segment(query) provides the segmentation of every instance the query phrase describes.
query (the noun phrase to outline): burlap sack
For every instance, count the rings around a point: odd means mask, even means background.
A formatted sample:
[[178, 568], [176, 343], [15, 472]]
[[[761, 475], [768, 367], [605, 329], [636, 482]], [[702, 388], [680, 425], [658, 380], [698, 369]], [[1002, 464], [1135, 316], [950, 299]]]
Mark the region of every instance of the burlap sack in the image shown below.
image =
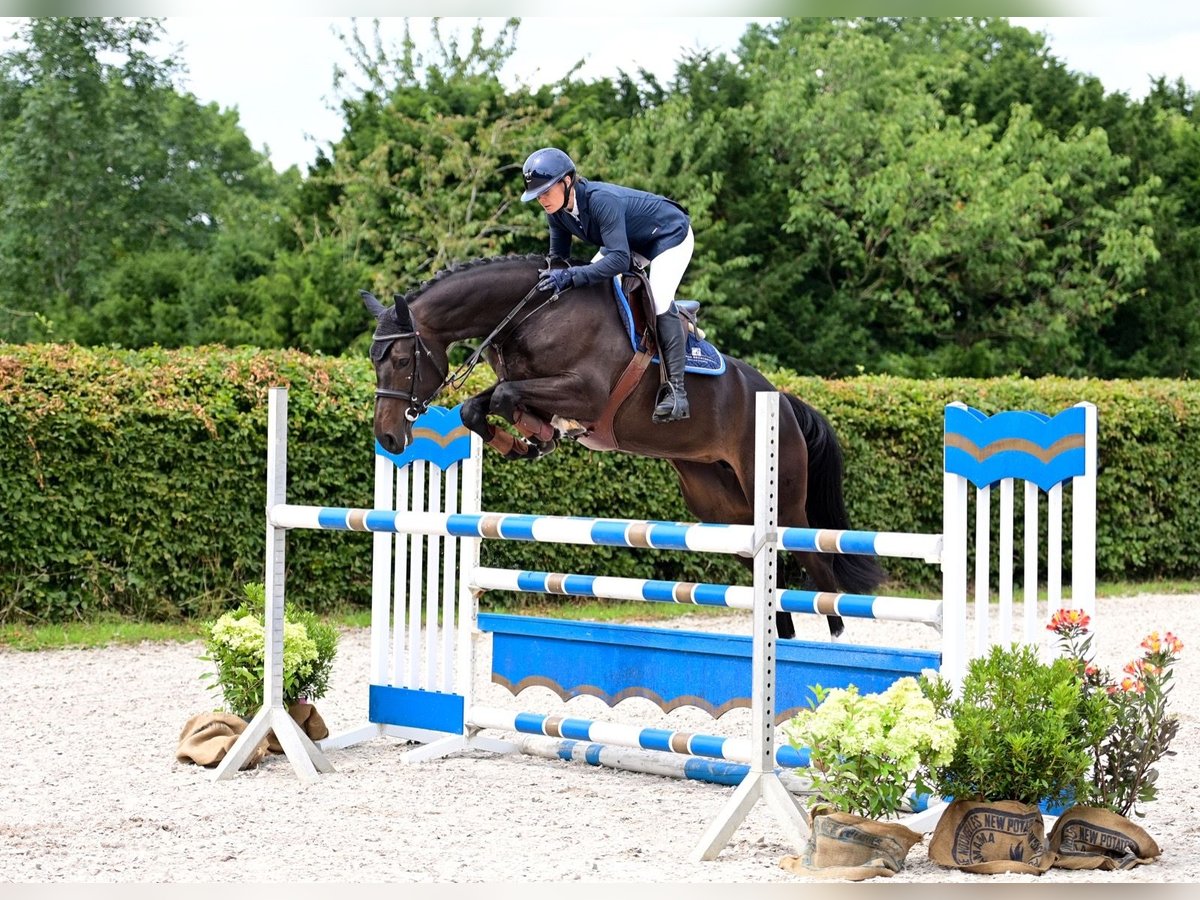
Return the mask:
[[801, 856], [785, 856], [780, 863], [782, 868], [795, 874], [818, 878], [860, 881], [874, 877], [890, 877], [903, 868], [905, 859], [911, 847], [922, 840], [922, 835], [897, 823], [880, 821], [842, 812], [821, 812], [814, 810], [809, 838]]
[[[193, 715], [181, 730], [176, 755], [177, 761], [194, 763], [206, 767], [216, 766], [232, 747], [248, 724], [237, 715], [218, 712], [207, 712]], [[248, 769], [257, 765], [267, 752], [267, 742], [264, 738], [254, 749], [241, 768]]]
[[[292, 719], [298, 723], [305, 734], [313, 741], [319, 740], [329, 736], [329, 730], [313, 704], [305, 702], [298, 702], [289, 707], [288, 712]], [[275, 735], [273, 730], [267, 732], [267, 742], [269, 753], [280, 754], [284, 752]]]
[[1042, 874], [1049, 868], [1054, 858], [1045, 836], [1044, 820], [1038, 807], [1013, 801], [980, 801], [960, 799], [952, 802], [938, 821], [930, 840], [928, 857], [937, 864], [979, 874], [1011, 873]]
[[1050, 848], [1056, 855], [1054, 867], [1070, 869], [1127, 869], [1152, 862], [1162, 851], [1150, 835], [1127, 818], [1109, 810], [1095, 807], [1075, 806], [1065, 811], [1056, 822], [1049, 839]]

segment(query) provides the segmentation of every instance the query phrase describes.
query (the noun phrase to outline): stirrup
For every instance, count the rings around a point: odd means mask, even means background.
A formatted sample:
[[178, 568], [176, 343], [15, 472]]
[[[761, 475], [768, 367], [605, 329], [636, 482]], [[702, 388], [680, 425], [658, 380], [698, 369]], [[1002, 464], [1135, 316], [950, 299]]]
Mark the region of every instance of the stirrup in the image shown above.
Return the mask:
[[[658, 399], [652, 415], [653, 422], [660, 424], [684, 420], [690, 417], [690, 407], [687, 400], [686, 393], [677, 390], [668, 382], [660, 388]], [[668, 398], [670, 402], [670, 408], [666, 408]]]

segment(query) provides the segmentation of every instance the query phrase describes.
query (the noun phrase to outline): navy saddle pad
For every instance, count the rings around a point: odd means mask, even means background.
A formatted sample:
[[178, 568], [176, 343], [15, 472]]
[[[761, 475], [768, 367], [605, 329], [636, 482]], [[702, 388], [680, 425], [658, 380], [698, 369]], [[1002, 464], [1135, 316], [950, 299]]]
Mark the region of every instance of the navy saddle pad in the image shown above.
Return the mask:
[[[685, 352], [685, 370], [689, 373], [707, 375], [719, 375], [725, 372], [726, 363], [722, 354], [709, 342], [700, 338], [688, 331]], [[636, 351], [639, 347], [634, 329], [633, 315], [628, 300], [622, 289], [620, 276], [616, 276], [613, 280], [614, 291], [617, 299], [617, 305], [632, 347]], [[659, 359], [657, 355], [652, 358], [652, 363], [658, 363]]]

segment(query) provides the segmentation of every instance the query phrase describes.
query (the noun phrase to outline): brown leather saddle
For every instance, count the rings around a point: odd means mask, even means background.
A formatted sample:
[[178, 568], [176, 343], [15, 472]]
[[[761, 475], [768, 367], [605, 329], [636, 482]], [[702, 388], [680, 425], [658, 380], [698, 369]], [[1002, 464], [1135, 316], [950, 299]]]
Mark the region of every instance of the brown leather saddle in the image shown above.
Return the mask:
[[[585, 430], [582, 434], [571, 434], [578, 442], [593, 450], [615, 450], [617, 445], [613, 431], [615, 415], [645, 375], [657, 350], [654, 302], [647, 275], [641, 269], [622, 275], [621, 288], [629, 302], [636, 342], [632, 357], [614, 387], [608, 402], [595, 422], [579, 422]], [[521, 410], [516, 415], [515, 427], [525, 436], [547, 442], [555, 438], [555, 428], [527, 411]], [[703, 337], [696, 324], [697, 301], [676, 301], [675, 305], [684, 323], [685, 329]], [[660, 381], [665, 380], [665, 372], [660, 365]]]

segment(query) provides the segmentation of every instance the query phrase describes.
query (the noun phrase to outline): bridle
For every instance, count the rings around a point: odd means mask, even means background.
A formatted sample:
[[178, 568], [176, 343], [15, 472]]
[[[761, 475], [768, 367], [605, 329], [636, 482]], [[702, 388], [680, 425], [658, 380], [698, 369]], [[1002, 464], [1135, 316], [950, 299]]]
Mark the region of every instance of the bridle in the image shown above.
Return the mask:
[[[445, 387], [460, 387], [483, 358], [487, 348], [494, 345], [498, 336], [538, 292], [536, 284], [480, 344], [468, 359], [453, 373], [446, 375], [426, 399], [422, 400], [415, 393], [422, 354], [432, 359], [432, 355], [417, 330], [405, 332], [401, 331], [373, 335], [373, 345], [383, 345], [379, 355], [380, 359], [388, 354], [392, 343], [401, 339], [412, 339], [414, 343], [409, 387], [407, 391], [377, 387], [375, 391], [376, 398], [395, 399], [408, 402], [404, 417], [411, 423], [425, 413], [432, 402]], [[557, 298], [556, 293], [528, 311], [522, 322]], [[372, 359], [377, 355], [372, 351]]]
[[405, 411], [405, 418], [411, 423], [427, 410], [430, 402], [440, 391], [444, 385], [445, 381], [425, 400], [419, 399], [416, 394], [417, 379], [422, 355], [431, 356], [419, 333], [415, 330], [410, 332], [398, 332], [381, 335], [376, 333], [372, 339], [374, 345], [383, 344], [379, 355], [381, 358], [389, 353], [392, 344], [398, 340], [411, 338], [414, 342], [409, 389], [406, 391], [388, 388], [377, 387], [375, 391], [376, 398], [396, 399], [406, 401], [408, 405]]

